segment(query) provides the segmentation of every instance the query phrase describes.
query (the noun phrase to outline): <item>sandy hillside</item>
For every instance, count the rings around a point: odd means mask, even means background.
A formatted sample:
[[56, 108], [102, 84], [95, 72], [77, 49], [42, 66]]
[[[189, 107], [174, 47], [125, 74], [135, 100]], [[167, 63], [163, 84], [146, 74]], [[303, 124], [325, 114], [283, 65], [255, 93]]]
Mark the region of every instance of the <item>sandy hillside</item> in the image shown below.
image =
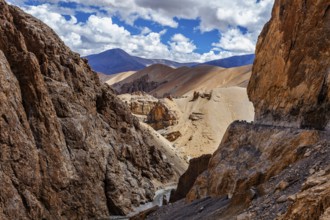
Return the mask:
[[254, 109], [252, 103], [249, 102], [245, 88], [237, 87], [229, 87], [227, 88], [217, 88], [212, 90], [212, 95], [210, 100], [203, 98], [199, 98], [195, 101], [191, 101], [193, 97], [192, 91], [180, 98], [173, 99], [173, 101], [167, 100], [169, 104], [175, 111], [179, 112], [179, 123], [164, 130], [158, 131], [161, 133], [170, 133], [178, 130], [183, 135], [173, 142], [173, 143], [179, 155], [182, 156], [186, 155], [190, 157], [196, 157], [208, 153], [213, 153], [217, 148], [229, 124], [235, 120], [241, 120], [252, 121], [254, 116]]
[[104, 81], [110, 85], [115, 84], [113, 83], [119, 82], [136, 73], [136, 71], [127, 71], [129, 72], [124, 72], [111, 75], [106, 75], [107, 77], [108, 78]]
[[148, 93], [158, 97], [162, 97], [169, 94], [173, 96], [181, 96], [191, 91], [203, 91], [220, 87], [238, 86], [245, 87], [251, 74], [251, 65], [226, 69], [214, 66], [203, 65], [190, 68], [188, 67], [183, 67], [175, 69], [161, 64], [155, 64], [128, 76], [126, 73], [118, 74], [118, 78], [114, 78], [106, 82], [111, 85], [120, 93], [128, 93], [125, 88], [129, 88], [131, 89], [135, 87], [141, 89], [145, 88], [146, 90], [152, 88]]
[[[163, 145], [167, 146], [174, 145], [166, 149], [174, 150], [179, 157], [187, 161], [192, 157], [196, 157], [208, 153], [213, 153], [217, 148], [229, 124], [235, 120], [241, 120], [252, 121], [254, 116], [253, 104], [249, 102], [245, 88], [234, 86], [236, 87], [218, 88], [200, 93], [199, 97], [194, 99], [194, 92], [192, 91], [180, 97], [171, 99], [165, 98], [159, 101], [164, 103], [169, 109], [175, 113], [178, 122], [171, 126], [161, 130], [155, 131], [149, 126], [143, 123], [144, 126], [153, 131], [152, 134], [157, 134], [162, 137], [156, 139], [160, 141], [165, 141]], [[131, 111], [135, 113], [142, 122], [147, 122], [147, 115], [159, 100], [145, 93], [138, 94], [123, 94], [119, 96], [124, 102], [131, 106]], [[179, 132], [182, 134], [175, 141], [170, 142], [160, 135], [167, 137], [169, 134]]]
[[[142, 84], [148, 82], [157, 82], [157, 88], [147, 93], [161, 97], [165, 94], [171, 94], [174, 98], [171, 100], [166, 98], [161, 100], [178, 116], [178, 123], [157, 132], [161, 134], [165, 137], [172, 133], [176, 134], [180, 131], [181, 135], [175, 141], [171, 142], [177, 155], [186, 160], [193, 157], [197, 157], [203, 154], [212, 153], [217, 149], [226, 130], [229, 124], [235, 120], [241, 120], [252, 121], [254, 116], [254, 111], [253, 106], [248, 99], [246, 88], [251, 72], [251, 65], [247, 66], [226, 69], [212, 66], [199, 66], [191, 68], [183, 67], [176, 69], [162, 65], [156, 64], [135, 73], [123, 73], [119, 74], [110, 81], [108, 83], [113, 85], [117, 91], [121, 89], [123, 85], [135, 87], [137, 82], [140, 89]], [[126, 103], [141, 103], [133, 105], [132, 112], [137, 111], [142, 102], [143, 109], [152, 109], [152, 103], [158, 101], [149, 95], [144, 95], [124, 94], [120, 96]], [[146, 120], [147, 111], [142, 114], [137, 114], [142, 122]], [[194, 99], [194, 92], [199, 92], [199, 97]], [[145, 85], [150, 88], [150, 83]]]

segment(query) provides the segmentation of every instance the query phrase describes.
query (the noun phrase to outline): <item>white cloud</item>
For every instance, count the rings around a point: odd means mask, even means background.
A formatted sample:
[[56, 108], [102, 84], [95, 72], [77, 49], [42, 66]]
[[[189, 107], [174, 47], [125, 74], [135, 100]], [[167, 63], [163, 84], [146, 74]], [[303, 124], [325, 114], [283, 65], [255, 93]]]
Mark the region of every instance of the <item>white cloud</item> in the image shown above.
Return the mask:
[[[200, 29], [203, 31], [207, 31], [217, 29], [224, 31], [229, 27], [243, 26], [252, 31], [259, 30], [270, 17], [270, 13], [274, 0], [262, 0], [258, 1], [254, 0], [231, 0], [211, 1], [189, 0], [168, 0], [164, 1], [148, 0], [35, 0], [36, 2], [45, 3], [74, 2], [83, 5], [86, 9], [91, 6], [95, 12], [95, 5], [111, 15], [120, 15], [122, 19], [129, 24], [133, 24], [136, 19], [140, 18], [156, 22], [164, 26], [177, 27], [178, 23], [173, 19], [176, 18], [195, 19], [199, 18], [201, 20]], [[24, 0], [9, 0], [9, 1], [19, 5], [23, 5]]]
[[[29, 13], [37, 17], [53, 28], [68, 46], [83, 55], [95, 53], [114, 48], [121, 48], [134, 55], [149, 58], [161, 58], [172, 59], [183, 62], [194, 61], [206, 61], [246, 53], [253, 53], [257, 38], [264, 24], [269, 18], [272, 5], [275, 0], [261, 0], [257, 4], [256, 0], [223, 0], [219, 1], [179, 0], [156, 1], [152, 0], [34, 0], [44, 4], [36, 6], [25, 6], [24, 0], [7, 0], [22, 7]], [[213, 47], [211, 51], [201, 54], [194, 52], [197, 48], [193, 41], [180, 33], [174, 35], [166, 45], [161, 40], [166, 29], [158, 33], [153, 32], [147, 27], [141, 27], [139, 35], [133, 35], [123, 27], [116, 24], [110, 19], [114, 15], [118, 16], [126, 23], [132, 25], [139, 18], [152, 21], [164, 26], [176, 28], [179, 23], [173, 18], [200, 19], [199, 30], [203, 32], [217, 29], [222, 35], [218, 42], [211, 42]], [[95, 11], [96, 15], [91, 15], [85, 23], [79, 23], [74, 15], [77, 10], [90, 13]], [[56, 3], [61, 2], [78, 2], [77, 8], [73, 9], [60, 7]], [[237, 28], [243, 27], [247, 30], [244, 34]], [[68, 21], [63, 14], [72, 16]]]
[[180, 34], [176, 34], [172, 36], [171, 41], [169, 44], [171, 48], [172, 51], [186, 54], [191, 53], [196, 49], [196, 47], [191, 40], [184, 36], [185, 35]]
[[219, 50], [225, 50], [240, 53], [254, 53], [255, 47], [255, 43], [253, 42], [253, 38], [251, 34], [247, 33], [248, 34], [242, 34], [240, 30], [239, 30], [235, 28], [227, 31], [223, 33], [223, 35], [218, 43], [213, 43], [212, 46], [216, 47], [214, 48], [219, 48]]

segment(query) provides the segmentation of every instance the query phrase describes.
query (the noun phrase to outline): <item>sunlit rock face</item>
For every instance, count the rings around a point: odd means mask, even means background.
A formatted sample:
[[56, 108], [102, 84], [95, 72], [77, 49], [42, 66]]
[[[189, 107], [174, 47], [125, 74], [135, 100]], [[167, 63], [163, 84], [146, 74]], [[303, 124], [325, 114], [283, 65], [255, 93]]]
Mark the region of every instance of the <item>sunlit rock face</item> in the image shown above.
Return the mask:
[[106, 217], [112, 214], [121, 215], [131, 212], [133, 207], [145, 202], [152, 200], [155, 190], [152, 181], [165, 182], [174, 176], [173, 170], [149, 135], [143, 133], [137, 119], [133, 117], [128, 109], [114, 94], [109, 86], [101, 85], [96, 74], [79, 55], [70, 51], [53, 31], [43, 23], [15, 7], [7, 5], [5, 1], [0, 0], [0, 201], [0, 219], [90, 219]]
[[170, 213], [178, 219], [240, 219], [328, 219], [330, 211], [330, 187], [328, 179], [330, 172], [330, 133], [329, 129], [330, 109], [330, 2], [326, 0], [276, 0], [273, 10], [271, 20], [265, 26], [258, 41], [253, 71], [248, 88], [249, 97], [255, 107], [256, 115], [253, 123], [240, 122], [236, 121], [229, 126], [219, 147], [210, 160], [207, 170], [198, 177], [186, 197], [186, 203], [177, 203], [177, 207], [173, 206], [164, 212], [160, 210], [149, 219], [166, 218]]
[[329, 1], [325, 0], [316, 1], [310, 0], [305, 1], [299, 0], [289, 1], [277, 0], [273, 9], [271, 21], [264, 28], [258, 40], [256, 52], [256, 57], [253, 68], [253, 73], [248, 88], [248, 94], [250, 99], [254, 104], [256, 111], [255, 120], [259, 123], [288, 126], [293, 126], [303, 128], [325, 129], [330, 130], [330, 18]]

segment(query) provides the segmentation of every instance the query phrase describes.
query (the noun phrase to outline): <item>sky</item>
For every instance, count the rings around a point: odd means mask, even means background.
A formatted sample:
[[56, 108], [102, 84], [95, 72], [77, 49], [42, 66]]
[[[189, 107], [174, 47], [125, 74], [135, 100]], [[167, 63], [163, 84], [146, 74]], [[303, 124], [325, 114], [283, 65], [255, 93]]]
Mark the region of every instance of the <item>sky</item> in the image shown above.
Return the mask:
[[274, 0], [210, 0], [206, 1], [200, 0], [6, 0], [11, 4], [16, 5], [49, 25], [72, 50], [79, 53], [83, 56], [99, 53], [103, 51], [115, 48], [120, 48], [132, 55], [147, 58], [168, 59], [180, 62], [203, 62], [238, 55], [254, 53], [257, 39], [265, 23], [269, 20]]

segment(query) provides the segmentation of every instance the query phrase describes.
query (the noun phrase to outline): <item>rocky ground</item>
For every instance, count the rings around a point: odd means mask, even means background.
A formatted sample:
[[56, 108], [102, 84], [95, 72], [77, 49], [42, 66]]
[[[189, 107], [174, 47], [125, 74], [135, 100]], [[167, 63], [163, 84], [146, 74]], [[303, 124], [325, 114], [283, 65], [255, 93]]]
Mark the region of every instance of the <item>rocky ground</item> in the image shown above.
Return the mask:
[[[316, 219], [324, 214], [324, 207], [329, 207], [328, 198], [329, 194], [328, 177], [330, 173], [330, 139], [328, 133], [314, 130], [300, 130], [289, 128], [256, 125], [236, 122], [229, 128], [228, 133], [218, 150], [213, 156], [206, 172], [200, 175], [185, 199], [163, 208], [148, 217], [148, 219], [197, 219], [201, 218], [206, 219], [301, 219]], [[244, 134], [247, 130], [250, 134]]]

